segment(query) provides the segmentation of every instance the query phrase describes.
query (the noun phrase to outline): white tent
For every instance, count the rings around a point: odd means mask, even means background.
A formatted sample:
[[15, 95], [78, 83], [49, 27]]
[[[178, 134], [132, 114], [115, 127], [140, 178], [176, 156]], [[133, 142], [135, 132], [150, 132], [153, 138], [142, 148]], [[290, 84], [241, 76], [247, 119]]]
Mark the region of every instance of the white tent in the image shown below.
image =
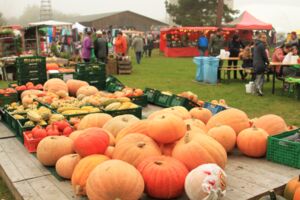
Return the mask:
[[83, 33], [86, 27], [77, 22], [76, 23], [72, 25], [72, 29], [76, 29], [79, 31], [77, 32]]
[[51, 20], [49, 20], [47, 21], [35, 22], [29, 23], [29, 26], [44, 26], [42, 25], [47, 26], [65, 26], [72, 25], [72, 23], [67, 22], [63, 22]]

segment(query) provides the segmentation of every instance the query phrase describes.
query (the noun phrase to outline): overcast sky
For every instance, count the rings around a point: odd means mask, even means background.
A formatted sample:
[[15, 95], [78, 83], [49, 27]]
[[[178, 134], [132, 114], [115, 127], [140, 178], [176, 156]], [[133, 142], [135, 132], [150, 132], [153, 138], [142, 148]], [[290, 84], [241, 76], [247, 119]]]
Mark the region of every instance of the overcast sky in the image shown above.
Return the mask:
[[[54, 9], [68, 13], [77, 13], [82, 15], [116, 11], [129, 10], [160, 20], [164, 20], [166, 16], [164, 0], [52, 0], [52, 5]], [[263, 21], [271, 23], [279, 31], [288, 31], [300, 29], [300, 16], [299, 12], [300, 8], [300, 0], [234, 0], [235, 8], [241, 11], [247, 10], [252, 14]], [[0, 0], [0, 11], [7, 17], [17, 16], [21, 15], [24, 9], [27, 5], [40, 4], [40, 0]]]

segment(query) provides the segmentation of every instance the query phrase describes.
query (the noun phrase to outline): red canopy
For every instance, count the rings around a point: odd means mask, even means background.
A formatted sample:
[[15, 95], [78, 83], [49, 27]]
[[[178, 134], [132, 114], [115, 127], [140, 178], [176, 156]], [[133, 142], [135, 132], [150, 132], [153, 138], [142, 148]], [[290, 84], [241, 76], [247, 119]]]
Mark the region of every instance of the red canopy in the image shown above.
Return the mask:
[[270, 24], [263, 22], [256, 18], [248, 12], [246, 11], [244, 11], [238, 18], [227, 24], [226, 25], [230, 27], [233, 27], [240, 30], [269, 30], [273, 29], [272, 24]]

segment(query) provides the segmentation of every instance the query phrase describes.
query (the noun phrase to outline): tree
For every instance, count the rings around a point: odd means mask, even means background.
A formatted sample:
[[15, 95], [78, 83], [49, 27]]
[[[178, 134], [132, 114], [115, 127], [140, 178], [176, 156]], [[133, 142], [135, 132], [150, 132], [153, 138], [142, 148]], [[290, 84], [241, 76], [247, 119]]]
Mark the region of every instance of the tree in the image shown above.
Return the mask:
[[0, 13], [0, 26], [7, 24], [6, 23], [6, 21], [2, 15], [2, 13]]
[[[178, 0], [177, 4], [168, 3], [167, 1], [165, 2], [166, 8], [167, 13], [169, 13], [175, 23], [179, 25], [186, 26], [215, 26], [217, 17], [216, 13], [217, 13], [218, 0]], [[226, 23], [233, 20], [233, 15], [238, 13], [238, 10], [234, 10], [230, 9], [227, 5], [224, 5], [223, 19]]]

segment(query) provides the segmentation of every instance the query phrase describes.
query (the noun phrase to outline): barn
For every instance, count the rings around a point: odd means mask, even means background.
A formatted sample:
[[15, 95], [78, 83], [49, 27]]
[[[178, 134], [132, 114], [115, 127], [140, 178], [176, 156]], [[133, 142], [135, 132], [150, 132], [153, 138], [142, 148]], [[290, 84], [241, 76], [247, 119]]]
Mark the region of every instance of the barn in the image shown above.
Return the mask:
[[78, 22], [86, 26], [91, 27], [98, 29], [118, 28], [127, 29], [133, 29], [141, 31], [147, 31], [151, 30], [151, 27], [164, 26], [168, 26], [168, 24], [139, 14], [131, 11], [122, 11], [118, 12], [114, 12], [106, 13], [91, 15], [84, 15], [76, 17], [71, 20], [73, 22]]

